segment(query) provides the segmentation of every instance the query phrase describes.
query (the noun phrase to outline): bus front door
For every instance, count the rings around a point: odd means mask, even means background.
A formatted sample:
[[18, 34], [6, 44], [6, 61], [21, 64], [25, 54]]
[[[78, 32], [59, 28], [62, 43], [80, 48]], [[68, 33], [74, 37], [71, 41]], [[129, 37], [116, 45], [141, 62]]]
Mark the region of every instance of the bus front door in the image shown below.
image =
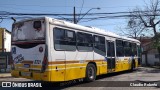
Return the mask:
[[115, 48], [114, 41], [106, 41], [107, 43], [107, 72], [110, 73], [115, 71]]

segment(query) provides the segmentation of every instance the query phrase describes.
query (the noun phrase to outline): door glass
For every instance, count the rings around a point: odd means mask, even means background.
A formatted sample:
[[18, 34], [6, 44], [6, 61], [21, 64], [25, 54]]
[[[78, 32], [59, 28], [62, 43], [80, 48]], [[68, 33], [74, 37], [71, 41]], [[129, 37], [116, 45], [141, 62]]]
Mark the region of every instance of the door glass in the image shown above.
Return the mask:
[[114, 57], [115, 55], [114, 42], [108, 41], [107, 42], [107, 46], [108, 44], [107, 49], [107, 56], [110, 57]]

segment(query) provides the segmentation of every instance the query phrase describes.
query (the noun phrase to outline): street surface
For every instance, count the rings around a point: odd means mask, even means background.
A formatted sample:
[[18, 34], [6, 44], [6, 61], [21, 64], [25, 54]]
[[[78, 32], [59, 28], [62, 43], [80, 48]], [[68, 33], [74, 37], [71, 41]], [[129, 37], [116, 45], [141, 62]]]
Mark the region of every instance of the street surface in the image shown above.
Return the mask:
[[[98, 76], [96, 81], [94, 82], [89, 83], [85, 83], [81, 81], [70, 85], [70, 81], [68, 85], [65, 84], [67, 83], [61, 83], [62, 86], [65, 85], [65, 87], [57, 87], [57, 89], [70, 90], [160, 90], [160, 69], [151, 68], [139, 67], [138, 70], [132, 72], [128, 71], [119, 73], [110, 74]], [[32, 82], [33, 80], [21, 78], [12, 78], [9, 73], [7, 77], [5, 77], [5, 73], [3, 76], [1, 73], [0, 77], [0, 81], [17, 81], [21, 82], [26, 81]], [[144, 82], [151, 83], [151, 84], [156, 82], [157, 84], [158, 82], [158, 86], [146, 87], [145, 86], [139, 87], [140, 86], [133, 87], [129, 86], [131, 81], [135, 81], [139, 83]], [[105, 83], [107, 84], [111, 84], [109, 88]], [[114, 86], [118, 86], [116, 87], [112, 87]], [[125, 85], [126, 82], [126, 87]], [[100, 84], [102, 85], [97, 85]], [[104, 87], [103, 85], [104, 83]], [[111, 86], [112, 84], [113, 86]], [[115, 84], [117, 85], [114, 85]], [[123, 85], [120, 85], [121, 84]]]

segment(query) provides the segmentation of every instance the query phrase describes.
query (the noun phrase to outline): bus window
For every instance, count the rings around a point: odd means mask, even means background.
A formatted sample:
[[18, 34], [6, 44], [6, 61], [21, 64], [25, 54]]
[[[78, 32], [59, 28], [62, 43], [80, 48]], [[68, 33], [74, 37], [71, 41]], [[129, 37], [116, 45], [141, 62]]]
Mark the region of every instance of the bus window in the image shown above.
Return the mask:
[[134, 43], [130, 44], [133, 46], [131, 46], [132, 48], [132, 56], [137, 56], [137, 45]]
[[93, 38], [91, 34], [83, 33], [81, 32], [77, 32], [77, 47], [79, 51], [92, 51], [93, 49]]
[[55, 28], [54, 31], [54, 40], [55, 50], [60, 50], [71, 51], [75, 51], [76, 49], [76, 43], [75, 32], [73, 31], [63, 29], [57, 28]]
[[131, 52], [132, 54], [131, 49], [131, 43], [126, 41], [124, 41], [124, 55], [127, 56], [131, 56]]
[[[46, 32], [45, 27], [45, 25], [43, 20], [38, 20], [40, 21], [27, 21], [13, 24], [12, 37], [12, 41], [36, 41], [34, 40], [38, 41], [45, 40], [45, 30]], [[37, 22], [41, 25], [39, 27], [41, 28], [36, 28], [38, 27], [37, 23], [35, 26], [35, 23], [33, 28], [33, 23], [34, 23]]]
[[140, 45], [137, 45], [137, 50], [138, 48], [137, 52], [138, 50], [138, 57], [141, 57], [141, 51], [142, 53]]
[[98, 36], [94, 35], [94, 49], [95, 53], [97, 53], [104, 56], [106, 55], [105, 42], [105, 37]]
[[116, 55], [122, 57], [124, 57], [124, 52], [123, 41], [121, 40], [116, 40]]
[[115, 57], [115, 51], [114, 47], [114, 43], [115, 42], [107, 41], [107, 57]]

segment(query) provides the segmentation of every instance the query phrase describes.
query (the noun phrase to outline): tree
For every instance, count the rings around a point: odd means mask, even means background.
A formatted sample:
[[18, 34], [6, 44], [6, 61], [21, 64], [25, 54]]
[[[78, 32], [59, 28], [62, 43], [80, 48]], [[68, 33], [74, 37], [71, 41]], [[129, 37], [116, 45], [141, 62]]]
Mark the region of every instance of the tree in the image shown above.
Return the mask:
[[[150, 4], [147, 4], [147, 2], [144, 9], [142, 9], [138, 7], [131, 12], [130, 17], [130, 21], [131, 25], [130, 23], [131, 26], [135, 24], [132, 23], [136, 22], [140, 24], [136, 27], [139, 27], [139, 25], [143, 25], [141, 26], [147, 29], [147, 30], [151, 30], [154, 34], [154, 40], [153, 44], [154, 43], [159, 54], [160, 55], [160, 49], [158, 33], [158, 26], [160, 23], [160, 17], [159, 19], [160, 11], [160, 6], [159, 8], [160, 3], [159, 0], [150, 0]], [[160, 57], [159, 58], [159, 63], [160, 61]]]
[[131, 18], [127, 20], [128, 23], [124, 29], [120, 28], [120, 29], [122, 33], [122, 35], [123, 35], [137, 39], [139, 36], [140, 38], [143, 31], [144, 33], [145, 28], [137, 22], [130, 19], [133, 19]]

